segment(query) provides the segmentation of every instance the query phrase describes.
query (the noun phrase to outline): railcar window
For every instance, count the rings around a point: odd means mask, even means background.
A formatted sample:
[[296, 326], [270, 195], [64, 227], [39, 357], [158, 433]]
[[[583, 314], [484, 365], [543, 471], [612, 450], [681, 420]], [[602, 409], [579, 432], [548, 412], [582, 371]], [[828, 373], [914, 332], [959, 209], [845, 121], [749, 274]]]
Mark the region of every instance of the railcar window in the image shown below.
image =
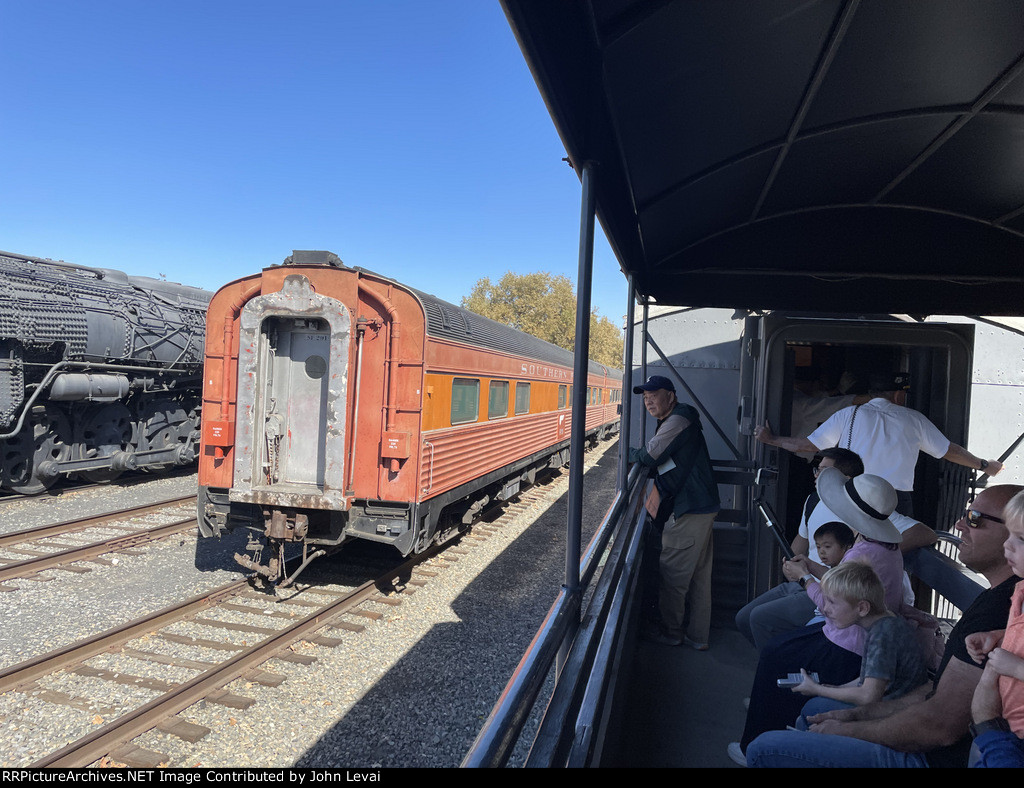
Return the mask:
[[558, 390], [558, 408], [561, 409], [565, 408], [567, 403], [567, 385], [559, 385]]
[[515, 393], [515, 415], [524, 414], [529, 412], [530, 404], [530, 383], [526, 382], [517, 382]]
[[506, 417], [508, 413], [509, 393], [509, 385], [508, 381], [496, 381], [492, 380], [489, 385], [488, 414], [488, 419]]
[[473, 379], [466, 379], [454, 378], [452, 386], [451, 413], [451, 424], [456, 424], [476, 421], [479, 413], [479, 403], [480, 381]]

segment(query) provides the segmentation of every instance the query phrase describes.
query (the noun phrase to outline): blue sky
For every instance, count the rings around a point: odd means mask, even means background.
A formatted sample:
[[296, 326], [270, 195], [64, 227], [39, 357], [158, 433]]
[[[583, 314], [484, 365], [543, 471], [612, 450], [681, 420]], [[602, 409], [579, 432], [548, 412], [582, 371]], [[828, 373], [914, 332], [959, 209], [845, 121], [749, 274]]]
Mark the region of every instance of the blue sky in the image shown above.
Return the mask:
[[[203, 0], [0, 0], [4, 61], [0, 76], [0, 179], [0, 250], [165, 278], [209, 289], [281, 261], [294, 249], [329, 249], [349, 264], [368, 268], [457, 303], [480, 277], [543, 270], [576, 279], [581, 184], [563, 159], [565, 152], [497, 0]], [[596, 243], [593, 306], [617, 322], [626, 310], [624, 278], [600, 231]]]

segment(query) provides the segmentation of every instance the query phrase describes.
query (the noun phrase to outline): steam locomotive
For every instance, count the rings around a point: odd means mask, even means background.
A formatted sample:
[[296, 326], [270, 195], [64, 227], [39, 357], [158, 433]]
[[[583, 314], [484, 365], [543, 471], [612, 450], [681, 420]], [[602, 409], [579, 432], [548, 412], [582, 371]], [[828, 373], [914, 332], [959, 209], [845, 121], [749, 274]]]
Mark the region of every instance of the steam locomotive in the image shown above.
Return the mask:
[[0, 489], [27, 494], [42, 493], [63, 476], [107, 483], [129, 469], [156, 471], [193, 462], [198, 445], [203, 344], [206, 310], [211, 294], [200, 289], [125, 273], [0, 252], [0, 403]]
[[[618, 430], [621, 373], [591, 361], [586, 381], [573, 381], [573, 353], [366, 270], [347, 267], [331, 252], [295, 252], [280, 265], [228, 284], [215, 293], [208, 312], [199, 481], [199, 528], [208, 537], [242, 526], [262, 534], [262, 544], [251, 544], [256, 556], [235, 555], [264, 584], [287, 585], [306, 564], [329, 547], [356, 538], [391, 544], [405, 556], [451, 537], [490, 501], [507, 500], [542, 469], [568, 462], [573, 384], [587, 386], [587, 437], [602, 437]], [[285, 577], [285, 544], [301, 542], [303, 561], [298, 570]]]

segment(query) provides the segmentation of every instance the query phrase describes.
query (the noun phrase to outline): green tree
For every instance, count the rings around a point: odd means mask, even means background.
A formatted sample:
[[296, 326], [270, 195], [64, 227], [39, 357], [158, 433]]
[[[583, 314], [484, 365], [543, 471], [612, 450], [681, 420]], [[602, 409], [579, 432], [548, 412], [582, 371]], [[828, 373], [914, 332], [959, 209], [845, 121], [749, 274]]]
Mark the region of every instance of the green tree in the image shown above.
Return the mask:
[[[469, 295], [462, 299], [461, 306], [469, 310], [545, 340], [563, 348], [574, 350], [575, 337], [576, 299], [572, 283], [567, 277], [543, 272], [520, 274], [507, 272], [494, 284], [486, 277], [477, 281]], [[590, 358], [614, 368], [621, 368], [623, 349], [622, 330], [606, 317], [598, 315], [597, 310], [592, 308], [590, 326]]]
[[590, 357], [594, 360], [619, 370], [623, 362], [624, 343], [623, 330], [606, 317], [598, 315], [597, 311], [592, 308], [590, 326]]

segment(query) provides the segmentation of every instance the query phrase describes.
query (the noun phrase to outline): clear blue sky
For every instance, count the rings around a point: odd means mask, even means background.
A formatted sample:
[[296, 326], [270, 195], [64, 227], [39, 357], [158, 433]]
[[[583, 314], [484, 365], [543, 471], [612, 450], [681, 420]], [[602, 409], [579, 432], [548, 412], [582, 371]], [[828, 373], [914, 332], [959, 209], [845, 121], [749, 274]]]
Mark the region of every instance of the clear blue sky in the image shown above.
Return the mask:
[[[3, 0], [0, 6], [4, 64], [0, 72], [0, 179], [0, 250], [169, 279], [209, 289], [283, 260], [294, 249], [331, 249], [347, 263], [371, 269], [457, 303], [480, 277], [545, 270], [576, 280], [581, 188], [497, 0], [27, 0]], [[617, 322], [625, 311], [625, 281], [599, 229], [595, 250], [594, 307]]]

